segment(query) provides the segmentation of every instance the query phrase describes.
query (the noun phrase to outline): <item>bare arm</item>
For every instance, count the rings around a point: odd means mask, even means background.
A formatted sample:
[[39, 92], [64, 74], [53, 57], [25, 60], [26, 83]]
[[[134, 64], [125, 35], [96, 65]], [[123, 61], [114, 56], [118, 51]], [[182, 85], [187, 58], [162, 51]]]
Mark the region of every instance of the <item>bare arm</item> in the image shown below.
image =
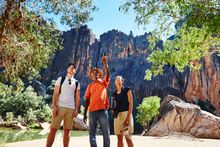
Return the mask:
[[125, 120], [124, 124], [128, 124], [128, 123], [130, 119], [131, 113], [132, 115], [133, 107], [133, 98], [131, 90], [130, 89], [127, 93], [129, 105], [127, 116]]
[[54, 89], [53, 98], [52, 106], [53, 110], [53, 116], [54, 118], [57, 114], [57, 103], [59, 94], [59, 90], [60, 86], [59, 85], [55, 85]]
[[76, 110], [78, 111], [79, 110], [80, 102], [80, 89], [77, 89], [76, 94]]
[[107, 62], [107, 58], [108, 57], [104, 56], [102, 58], [102, 63], [103, 63], [106, 75], [106, 80], [108, 81], [110, 77], [110, 74]]
[[87, 120], [87, 112], [90, 102], [90, 98], [86, 98], [85, 100], [84, 111], [84, 116], [83, 120], [86, 124]]
[[76, 105], [75, 110], [73, 114], [73, 117], [77, 117], [79, 108], [80, 106], [80, 89], [77, 89], [76, 93], [76, 97], [75, 102], [75, 104], [76, 102], [75, 107]]

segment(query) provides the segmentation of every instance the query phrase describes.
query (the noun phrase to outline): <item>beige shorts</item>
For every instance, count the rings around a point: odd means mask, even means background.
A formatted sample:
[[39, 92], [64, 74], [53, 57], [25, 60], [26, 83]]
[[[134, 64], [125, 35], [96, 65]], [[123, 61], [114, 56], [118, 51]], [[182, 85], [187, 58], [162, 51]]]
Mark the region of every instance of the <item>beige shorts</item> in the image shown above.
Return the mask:
[[[125, 112], [119, 112], [117, 118], [114, 118], [114, 133], [117, 135], [124, 135], [120, 132], [124, 129], [124, 127], [123, 123], [127, 116], [128, 111], [123, 111]], [[131, 113], [129, 124], [128, 127], [128, 132], [130, 136], [133, 132], [134, 130], [133, 121], [133, 117]]]
[[58, 107], [58, 114], [57, 116], [52, 118], [51, 124], [50, 128], [57, 129], [61, 128], [60, 127], [60, 123], [61, 125], [62, 120], [64, 120], [63, 128], [66, 129], [70, 129], [72, 128], [73, 118], [73, 113], [74, 109], [67, 108], [63, 107]]

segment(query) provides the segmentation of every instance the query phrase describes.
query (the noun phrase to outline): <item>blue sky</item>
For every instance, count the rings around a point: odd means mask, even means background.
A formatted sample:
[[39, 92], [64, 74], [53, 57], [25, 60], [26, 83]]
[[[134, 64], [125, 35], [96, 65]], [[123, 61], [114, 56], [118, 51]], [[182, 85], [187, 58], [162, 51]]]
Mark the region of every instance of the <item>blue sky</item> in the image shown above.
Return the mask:
[[[99, 9], [97, 12], [93, 12], [92, 14], [93, 20], [91, 21], [87, 24], [90, 29], [92, 29], [93, 33], [95, 34], [97, 38], [103, 33], [108, 31], [114, 29], [121, 31], [127, 34], [129, 34], [131, 30], [132, 31], [134, 36], [138, 35], [142, 35], [146, 32], [151, 32], [149, 31], [153, 30], [154, 26], [153, 24], [150, 24], [146, 26], [145, 25], [146, 29], [145, 30], [143, 26], [138, 27], [136, 23], [135, 22], [135, 17], [134, 13], [130, 12], [130, 14], [124, 14], [118, 10], [119, 6], [121, 5], [123, 0], [95, 0], [94, 2]], [[58, 28], [61, 30], [65, 30], [65, 31], [70, 29], [69, 27], [59, 24], [58, 23]]]

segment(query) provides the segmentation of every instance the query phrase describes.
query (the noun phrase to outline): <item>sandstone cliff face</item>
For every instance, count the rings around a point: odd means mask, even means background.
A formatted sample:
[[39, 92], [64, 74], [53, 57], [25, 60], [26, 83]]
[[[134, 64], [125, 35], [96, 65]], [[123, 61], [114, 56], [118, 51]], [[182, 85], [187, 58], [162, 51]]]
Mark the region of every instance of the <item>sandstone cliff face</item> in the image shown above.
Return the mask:
[[198, 99], [203, 99], [201, 100], [209, 99], [216, 109], [216, 114], [220, 116], [220, 58], [216, 55], [218, 54], [213, 54], [209, 56], [207, 56], [205, 57], [203, 65], [201, 70], [199, 71], [201, 72], [190, 72], [187, 88], [185, 94], [186, 97], [188, 101], [192, 102], [193, 101], [198, 101]]
[[143, 98], [152, 95], [157, 95], [163, 98], [169, 94], [175, 95], [184, 99], [185, 98], [189, 101], [201, 99], [209, 99], [214, 106], [220, 111], [219, 103], [220, 99], [220, 93], [219, 91], [220, 87], [219, 83], [220, 71], [219, 66], [220, 62], [220, 58], [215, 55], [205, 59], [203, 69], [197, 74], [186, 69], [183, 73], [179, 73], [176, 69], [168, 67], [167, 68], [163, 76], [159, 76], [150, 81], [144, 81], [145, 70], [150, 68], [150, 64], [146, 61], [146, 58], [150, 52], [146, 38], [148, 34], [146, 33], [140, 36], [133, 36], [132, 32], [128, 35], [122, 32], [115, 30], [109, 31], [101, 35], [99, 40], [97, 40], [91, 30], [84, 26], [77, 30], [73, 29], [63, 33], [64, 43], [64, 50], [57, 53], [52, 62], [52, 65], [44, 72], [43, 77], [48, 80], [42, 81], [48, 84], [53, 79], [57, 79], [57, 77], [65, 75], [66, 69], [69, 62], [74, 62], [77, 66], [77, 74], [74, 76], [80, 81], [81, 87], [81, 96], [83, 96], [87, 85], [91, 80], [86, 76], [88, 71], [92, 66], [96, 66], [103, 68], [101, 61], [100, 61], [102, 53], [107, 53], [109, 66], [111, 75], [111, 81], [109, 89], [109, 95], [115, 90], [114, 80], [115, 76], [122, 75], [125, 79], [124, 85], [131, 88], [135, 99], [135, 105], [141, 102]]
[[100, 44], [99, 43], [90, 29], [89, 29], [85, 26], [84, 26], [79, 29], [73, 29], [69, 31], [65, 32], [63, 32], [64, 45], [64, 49], [57, 53], [54, 58], [52, 62], [52, 64], [48, 69], [44, 71], [43, 78], [46, 79], [47, 83], [45, 84], [49, 84], [51, 80], [55, 80], [60, 76], [65, 76], [67, 67], [69, 63], [75, 63], [77, 67], [77, 74], [75, 75], [78, 80], [79, 80], [81, 85], [82, 91], [84, 91], [87, 83], [89, 82], [87, 76], [86, 78], [87, 72], [91, 66], [95, 66], [95, 64], [98, 60]]

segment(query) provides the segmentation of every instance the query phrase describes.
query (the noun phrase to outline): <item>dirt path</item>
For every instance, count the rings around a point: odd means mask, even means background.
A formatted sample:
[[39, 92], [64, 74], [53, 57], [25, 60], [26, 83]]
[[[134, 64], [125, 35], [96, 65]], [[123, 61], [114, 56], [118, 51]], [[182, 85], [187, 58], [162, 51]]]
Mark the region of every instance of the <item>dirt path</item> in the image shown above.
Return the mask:
[[[138, 136], [134, 135], [133, 138], [134, 146], [137, 147], [220, 147], [220, 140], [210, 139], [202, 139], [186, 137], [171, 136], [161, 137]], [[18, 142], [7, 144], [6, 143], [5, 147], [45, 147], [46, 139], [39, 139], [41, 140], [36, 140], [28, 141]], [[83, 137], [71, 137], [70, 143], [69, 147], [89, 147], [89, 138], [90, 137], [87, 136]], [[55, 140], [53, 147], [62, 147], [62, 138], [58, 136]], [[117, 147], [117, 138], [115, 135], [111, 135], [111, 147]], [[102, 136], [97, 136], [97, 141], [98, 147], [102, 147]]]

